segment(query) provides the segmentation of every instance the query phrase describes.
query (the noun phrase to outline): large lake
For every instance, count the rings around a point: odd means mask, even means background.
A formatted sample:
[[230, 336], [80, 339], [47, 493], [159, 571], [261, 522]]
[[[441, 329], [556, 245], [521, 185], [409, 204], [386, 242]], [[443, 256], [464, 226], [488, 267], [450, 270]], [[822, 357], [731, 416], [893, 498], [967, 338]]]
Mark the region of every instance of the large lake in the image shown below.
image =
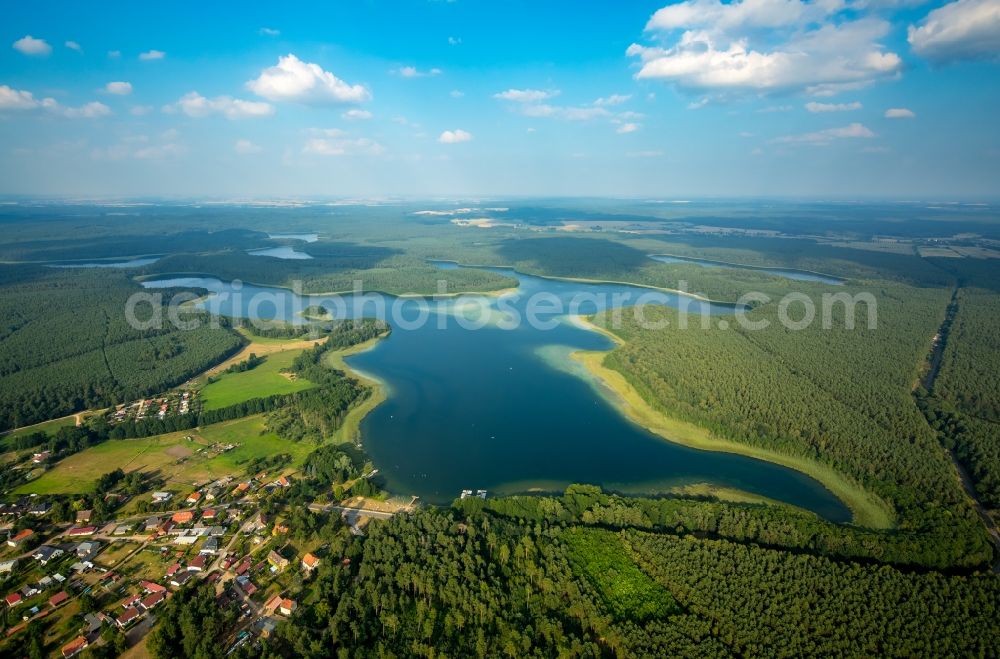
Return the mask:
[[[696, 450], [673, 444], [628, 421], [609, 401], [612, 395], [594, 382], [567, 356], [573, 350], [607, 350], [613, 346], [607, 337], [581, 326], [554, 308], [577, 298], [580, 314], [591, 314], [611, 306], [633, 314], [636, 301], [674, 306], [682, 304], [692, 313], [731, 314], [732, 309], [637, 287], [559, 281], [518, 274], [519, 288], [503, 296], [469, 296], [453, 299], [402, 298], [373, 294], [362, 300], [355, 296], [340, 297], [339, 306], [325, 297], [298, 297], [288, 290], [247, 286], [238, 287], [212, 278], [183, 278], [143, 282], [148, 288], [193, 287], [216, 293], [199, 303], [214, 312], [235, 317], [291, 320], [306, 306], [319, 303], [344, 317], [375, 314], [379, 305], [386, 306], [394, 331], [373, 349], [348, 358], [350, 366], [385, 383], [389, 397], [361, 422], [363, 444], [379, 469], [385, 486], [393, 492], [417, 495], [432, 503], [449, 502], [464, 489], [486, 489], [493, 493], [560, 490], [570, 483], [591, 483], [622, 492], [655, 493], [686, 484], [707, 483], [741, 489], [809, 509], [834, 522], [850, 521], [850, 511], [819, 482], [792, 469], [733, 454]], [[512, 321], [515, 316], [525, 319], [532, 304], [545, 328]], [[422, 314], [429, 320], [414, 328]]]

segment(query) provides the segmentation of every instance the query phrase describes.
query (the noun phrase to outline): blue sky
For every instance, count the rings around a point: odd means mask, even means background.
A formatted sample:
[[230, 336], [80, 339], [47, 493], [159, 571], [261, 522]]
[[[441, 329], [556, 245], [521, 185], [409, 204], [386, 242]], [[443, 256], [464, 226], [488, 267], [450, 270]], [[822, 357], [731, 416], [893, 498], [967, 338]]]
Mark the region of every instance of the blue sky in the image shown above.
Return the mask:
[[234, 197], [267, 196], [511, 195], [917, 197], [997, 197], [1000, 174], [1000, 0], [923, 3], [918, 0], [771, 0], [658, 2], [368, 1], [281, 8], [272, 3], [16, 3], [5, 8], [0, 33], [0, 194], [128, 196], [145, 195]]

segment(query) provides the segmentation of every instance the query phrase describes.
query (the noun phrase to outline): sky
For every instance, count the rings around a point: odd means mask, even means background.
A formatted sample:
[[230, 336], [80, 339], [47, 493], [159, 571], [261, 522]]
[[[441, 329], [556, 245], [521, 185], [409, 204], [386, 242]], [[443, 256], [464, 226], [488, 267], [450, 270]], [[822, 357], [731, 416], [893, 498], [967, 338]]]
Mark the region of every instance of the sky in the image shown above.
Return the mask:
[[359, 0], [321, 3], [190, 2], [8, 3], [0, 29], [0, 194], [37, 196], [302, 197], [478, 196], [773, 197], [916, 199], [1000, 198], [1000, 0], [925, 2], [918, 0], [686, 0], [682, 2], [497, 0]]

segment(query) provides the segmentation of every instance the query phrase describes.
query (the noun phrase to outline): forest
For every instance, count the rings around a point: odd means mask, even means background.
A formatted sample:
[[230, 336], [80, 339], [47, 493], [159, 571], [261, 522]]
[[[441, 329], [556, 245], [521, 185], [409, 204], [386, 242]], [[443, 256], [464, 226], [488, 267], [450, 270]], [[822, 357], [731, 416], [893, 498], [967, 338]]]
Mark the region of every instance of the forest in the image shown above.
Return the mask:
[[[350, 540], [344, 528], [314, 525], [334, 556], [350, 556], [350, 564], [327, 560], [299, 595], [300, 609], [269, 638], [238, 650], [242, 657], [509, 656], [988, 656], [1000, 631], [1000, 582], [995, 575], [950, 576], [836, 561], [806, 553], [795, 554], [742, 543], [629, 529], [616, 531], [577, 522], [555, 523], [497, 515], [487, 510], [431, 509], [370, 525], [367, 538]], [[166, 608], [149, 647], [155, 657], [220, 657], [225, 648], [198, 641], [199, 616], [211, 616], [205, 627], [217, 630], [227, 624], [227, 611], [206, 606], [214, 591], [204, 587], [185, 591]]]
[[182, 331], [165, 322], [162, 329], [136, 330], [125, 319], [126, 299], [139, 289], [122, 272], [99, 269], [65, 270], [31, 266], [0, 266], [0, 430], [27, 425], [86, 409], [95, 409], [157, 393], [186, 380], [238, 351], [245, 341], [221, 323], [213, 327], [207, 316], [191, 313], [190, 319], [200, 321], [197, 329]]

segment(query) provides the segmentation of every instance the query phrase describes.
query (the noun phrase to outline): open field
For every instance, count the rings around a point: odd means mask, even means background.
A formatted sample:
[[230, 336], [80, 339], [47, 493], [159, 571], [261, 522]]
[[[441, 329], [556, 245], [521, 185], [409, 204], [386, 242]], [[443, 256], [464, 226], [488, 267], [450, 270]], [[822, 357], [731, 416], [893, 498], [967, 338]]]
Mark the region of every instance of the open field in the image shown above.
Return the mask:
[[[262, 434], [264, 422], [260, 415], [217, 424], [205, 428], [131, 440], [110, 440], [67, 458], [35, 480], [20, 486], [17, 491], [21, 493], [55, 494], [88, 491], [99, 477], [117, 467], [129, 471], [157, 472], [169, 485], [189, 486], [231, 474], [240, 474], [243, 470], [242, 465], [255, 458], [281, 453], [292, 454], [294, 467], [301, 464], [307, 454], [314, 449], [314, 445], [283, 440], [271, 433]], [[236, 448], [221, 454], [207, 450], [212, 444], [239, 444]]]
[[13, 430], [0, 436], [0, 444], [5, 445], [8, 440], [32, 434], [38, 432], [43, 432], [49, 434], [53, 434], [61, 428], [75, 426], [77, 423], [77, 417], [82, 415], [70, 415], [67, 416], [24, 427]]
[[[278, 394], [290, 394], [313, 387], [313, 383], [284, 372], [291, 367], [293, 361], [302, 352], [303, 348], [271, 351], [265, 356], [258, 352], [253, 353], [259, 357], [264, 356], [264, 362], [248, 371], [220, 374], [215, 382], [207, 385], [201, 390], [200, 395], [205, 410], [218, 409], [255, 398], [260, 398]], [[247, 357], [251, 354], [245, 349], [241, 354], [245, 352]], [[313, 342], [298, 342], [308, 344]]]
[[371, 387], [372, 391], [371, 395], [348, 412], [342, 424], [333, 437], [335, 442], [347, 442], [356, 443], [360, 441], [360, 424], [365, 416], [385, 400], [387, 395], [385, 384], [372, 377], [354, 370], [345, 362], [345, 358], [374, 348], [384, 335], [343, 350], [331, 351], [325, 357], [325, 365], [349, 374], [358, 381]]
[[[698, 449], [724, 451], [773, 462], [802, 472], [818, 480], [851, 509], [854, 524], [875, 529], [891, 528], [895, 523], [890, 508], [875, 496], [830, 467], [806, 459], [735, 442], [716, 436], [710, 431], [691, 423], [668, 417], [654, 409], [619, 372], [606, 367], [603, 362], [608, 352], [591, 352], [579, 351], [572, 354], [573, 358], [587, 369], [592, 376], [611, 393], [610, 399], [623, 414], [642, 427], [670, 441]], [[620, 345], [622, 339], [601, 328], [591, 325], [596, 330], [604, 333]]]

